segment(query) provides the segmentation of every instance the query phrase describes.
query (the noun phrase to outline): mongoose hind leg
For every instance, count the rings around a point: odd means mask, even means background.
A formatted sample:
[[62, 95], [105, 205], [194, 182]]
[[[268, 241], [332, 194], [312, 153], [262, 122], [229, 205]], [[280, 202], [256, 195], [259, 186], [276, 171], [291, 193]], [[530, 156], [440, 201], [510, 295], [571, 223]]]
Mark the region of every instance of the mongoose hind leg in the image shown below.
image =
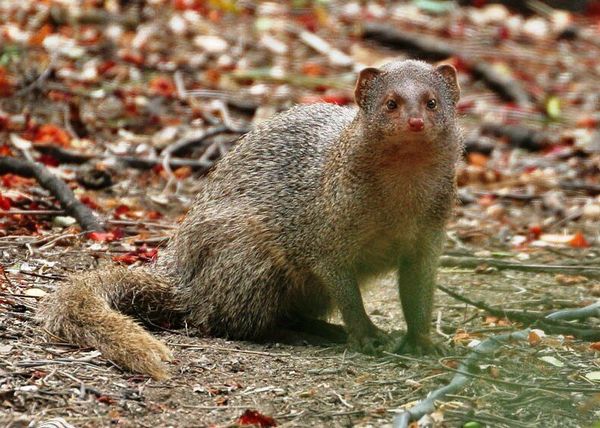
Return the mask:
[[370, 334], [361, 337], [351, 336], [349, 342], [350, 348], [354, 349], [368, 355], [379, 355], [389, 347], [390, 339], [391, 336], [385, 331], [375, 326], [374, 329]]
[[282, 326], [290, 330], [301, 334], [303, 333], [320, 338], [323, 344], [330, 343], [346, 343], [348, 340], [348, 334], [346, 330], [343, 326], [335, 324], [316, 318], [308, 317], [300, 315], [296, 315], [282, 320]]
[[[287, 277], [287, 267], [278, 261], [265, 239], [260, 240], [243, 230], [228, 240], [227, 235], [231, 230], [215, 227], [215, 233], [226, 235], [217, 240], [208, 240], [202, 243], [206, 248], [195, 248], [201, 261], [190, 258], [184, 262], [191, 266], [184, 266], [180, 269], [185, 272], [194, 271], [194, 276], [186, 277], [179, 288], [179, 298], [187, 310], [186, 321], [192, 326], [198, 329], [201, 334], [214, 337], [223, 337], [239, 340], [260, 340], [268, 336], [277, 325], [277, 321], [286, 309], [286, 297], [290, 281]], [[201, 269], [193, 268], [201, 264]]]

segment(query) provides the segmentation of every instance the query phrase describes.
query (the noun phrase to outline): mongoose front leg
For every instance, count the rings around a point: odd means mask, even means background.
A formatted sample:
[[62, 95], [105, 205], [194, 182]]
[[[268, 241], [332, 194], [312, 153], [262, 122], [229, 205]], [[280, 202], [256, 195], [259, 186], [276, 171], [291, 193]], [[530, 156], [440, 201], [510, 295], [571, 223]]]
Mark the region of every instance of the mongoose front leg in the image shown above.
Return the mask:
[[349, 273], [328, 273], [322, 277], [330, 294], [340, 311], [349, 336], [349, 344], [362, 352], [372, 354], [377, 352], [389, 341], [388, 336], [385, 332], [374, 325], [366, 313], [363, 303], [358, 283], [355, 277]]
[[400, 260], [398, 274], [399, 292], [404, 315], [407, 326], [407, 332], [399, 344], [394, 346], [393, 351], [400, 353], [415, 353], [419, 354], [430, 353], [441, 353], [441, 348], [434, 345], [430, 336], [430, 330], [433, 307], [433, 299], [435, 288], [435, 281], [438, 255], [441, 247], [441, 233], [431, 239], [418, 245], [413, 253], [404, 255]]

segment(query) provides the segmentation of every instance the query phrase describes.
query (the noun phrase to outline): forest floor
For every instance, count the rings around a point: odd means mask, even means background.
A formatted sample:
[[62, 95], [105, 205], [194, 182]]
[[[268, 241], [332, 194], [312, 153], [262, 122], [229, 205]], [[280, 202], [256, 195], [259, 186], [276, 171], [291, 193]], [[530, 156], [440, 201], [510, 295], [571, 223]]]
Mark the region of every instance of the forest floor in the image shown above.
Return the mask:
[[[436, 339], [449, 345], [448, 358], [399, 355], [371, 357], [347, 350], [344, 346], [322, 346], [250, 343], [187, 336], [185, 331], [154, 333], [173, 348], [175, 361], [169, 365], [170, 380], [157, 382], [143, 376], [126, 373], [105, 360], [92, 349], [81, 349], [50, 341], [32, 320], [36, 299], [13, 297], [15, 304], [11, 310], [0, 313], [0, 344], [3, 414], [2, 426], [27, 427], [32, 422], [61, 417], [76, 427], [125, 426], [156, 427], [231, 426], [249, 409], [273, 418], [279, 426], [389, 426], [394, 412], [425, 397], [427, 393], [448, 383], [454, 374], [444, 367], [453, 367], [468, 351], [468, 343], [496, 334], [519, 329], [513, 323], [487, 315], [438, 291], [435, 311], [445, 338], [436, 333]], [[504, 346], [492, 357], [481, 359], [476, 372], [483, 379], [475, 379], [443, 405], [435, 416], [442, 425], [453, 427], [476, 421], [482, 426], [507, 427], [592, 426], [597, 419], [598, 394], [578, 392], [578, 388], [589, 389], [594, 384], [584, 376], [598, 367], [598, 361], [588, 343], [558, 336], [547, 336], [533, 346], [527, 341]], [[590, 300], [591, 283], [558, 286], [553, 275], [505, 271], [476, 274], [473, 269], [444, 269], [439, 274], [439, 283], [471, 298], [507, 309], [526, 310], [532, 312], [578, 306]], [[32, 272], [45, 271], [53, 275], [95, 264], [97, 260], [84, 249], [69, 245], [68, 250], [47, 251], [14, 260], [14, 252], [0, 260], [5, 265], [28, 265]], [[374, 281], [365, 296], [367, 311], [377, 325], [390, 331], [404, 327], [393, 277]], [[52, 279], [26, 276], [13, 291], [14, 296], [26, 293], [29, 287], [50, 291], [56, 284]]]
[[[93, 349], [82, 349], [49, 338], [34, 320], [38, 300], [58, 287], [66, 275], [113, 262], [136, 266], [153, 260], [189, 207], [201, 176], [255, 123], [294, 104], [321, 101], [352, 105], [352, 87], [358, 68], [400, 58], [446, 59], [459, 69], [462, 95], [458, 108], [466, 140], [466, 154], [458, 175], [460, 201], [451, 222], [438, 282], [458, 294], [492, 308], [537, 316], [567, 308], [580, 308], [599, 300], [600, 284], [600, 22], [597, 15], [559, 11], [535, 5], [525, 17], [500, 6], [452, 8], [450, 2], [363, 2], [259, 2], [257, 6], [227, 1], [119, 2], [0, 2], [0, 159], [34, 159], [68, 184], [80, 201], [100, 215], [107, 232], [85, 233], [47, 190], [33, 179], [0, 170], [0, 427], [36, 427], [57, 417], [76, 427], [124, 426], [157, 427], [235, 426], [256, 423], [263, 426], [390, 426], [395, 413], [411, 406], [451, 380], [461, 360], [483, 339], [529, 326], [437, 292], [433, 327], [436, 340], [447, 345], [446, 357], [399, 355], [365, 356], [342, 346], [241, 342], [189, 336], [185, 330], [154, 332], [175, 352], [168, 381], [156, 381], [121, 370]], [[506, 343], [490, 356], [481, 356], [466, 387], [448, 396], [427, 419], [435, 427], [592, 427], [600, 421], [600, 342], [580, 340], [571, 333], [549, 334], [537, 331], [526, 340]], [[389, 331], [405, 328], [393, 277], [375, 279], [363, 295], [368, 313], [377, 325]], [[597, 337], [599, 318], [581, 320]], [[237, 28], [237, 34], [224, 34], [222, 28]]]

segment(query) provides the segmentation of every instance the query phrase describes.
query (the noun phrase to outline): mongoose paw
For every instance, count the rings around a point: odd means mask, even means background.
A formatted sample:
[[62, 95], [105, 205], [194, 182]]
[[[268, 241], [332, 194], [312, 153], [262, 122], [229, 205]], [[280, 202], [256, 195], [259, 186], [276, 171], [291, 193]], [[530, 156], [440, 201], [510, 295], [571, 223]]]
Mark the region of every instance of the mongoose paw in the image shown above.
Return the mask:
[[399, 354], [403, 354], [428, 355], [446, 355], [446, 350], [440, 343], [434, 343], [429, 336], [414, 336], [404, 335], [400, 341], [392, 344], [390, 351]]
[[380, 355], [385, 349], [391, 337], [384, 331], [376, 327], [370, 334], [359, 337], [352, 335], [350, 335], [349, 343], [351, 348], [368, 355]]

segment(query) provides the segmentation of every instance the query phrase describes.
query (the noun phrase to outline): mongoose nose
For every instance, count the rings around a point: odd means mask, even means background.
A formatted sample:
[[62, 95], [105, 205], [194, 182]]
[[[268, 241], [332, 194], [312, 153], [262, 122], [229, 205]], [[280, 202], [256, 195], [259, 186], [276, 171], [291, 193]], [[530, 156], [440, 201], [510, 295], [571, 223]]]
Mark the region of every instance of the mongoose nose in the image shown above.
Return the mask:
[[422, 131], [424, 128], [424, 121], [422, 118], [412, 117], [408, 120], [409, 127], [411, 131], [418, 132]]

